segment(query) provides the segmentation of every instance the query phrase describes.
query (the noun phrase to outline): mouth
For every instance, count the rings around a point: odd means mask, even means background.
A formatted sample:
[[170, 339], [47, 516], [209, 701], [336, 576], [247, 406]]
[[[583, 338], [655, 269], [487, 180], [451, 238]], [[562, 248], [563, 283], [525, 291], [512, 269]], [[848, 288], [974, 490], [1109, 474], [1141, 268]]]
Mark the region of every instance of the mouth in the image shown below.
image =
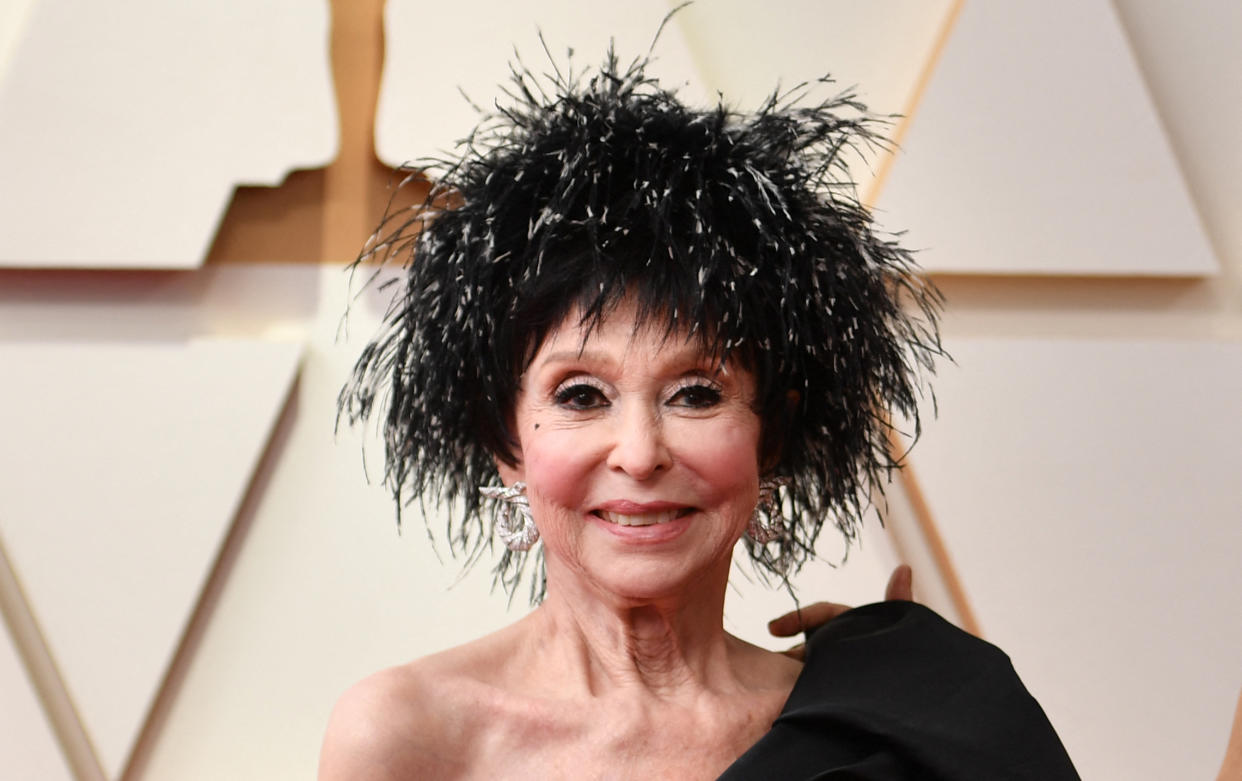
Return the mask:
[[693, 513], [695, 508], [685, 507], [651, 512], [635, 513], [623, 513], [605, 510], [598, 510], [592, 511], [593, 515], [611, 524], [634, 527], [661, 525]]

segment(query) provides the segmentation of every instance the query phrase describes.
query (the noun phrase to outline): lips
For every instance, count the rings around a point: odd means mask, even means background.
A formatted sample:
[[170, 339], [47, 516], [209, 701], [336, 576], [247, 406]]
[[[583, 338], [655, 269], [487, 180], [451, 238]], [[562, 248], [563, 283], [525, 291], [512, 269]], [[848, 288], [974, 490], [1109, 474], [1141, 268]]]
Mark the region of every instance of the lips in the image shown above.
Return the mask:
[[601, 530], [606, 531], [611, 539], [625, 547], [650, 549], [671, 543], [681, 537], [691, 526], [698, 508], [674, 501], [640, 502], [625, 500], [613, 500], [596, 507], [589, 512], [589, 516]]
[[639, 527], [663, 525], [693, 513], [695, 508], [682, 503], [668, 501], [650, 502], [637, 502], [626, 500], [613, 500], [605, 503], [595, 508], [591, 514], [611, 525], [629, 527]]
[[610, 523], [625, 526], [649, 526], [667, 523], [689, 512], [689, 508], [635, 514], [614, 512], [602, 510], [596, 512], [597, 516]]

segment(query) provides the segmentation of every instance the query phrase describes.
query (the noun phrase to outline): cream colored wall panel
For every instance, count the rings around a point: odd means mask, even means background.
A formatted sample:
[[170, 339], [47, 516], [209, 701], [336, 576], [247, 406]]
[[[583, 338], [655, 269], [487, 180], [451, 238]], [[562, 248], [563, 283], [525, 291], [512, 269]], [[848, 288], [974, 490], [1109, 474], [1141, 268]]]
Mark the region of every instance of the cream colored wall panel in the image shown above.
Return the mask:
[[[461, 93], [484, 109], [491, 109], [502, 85], [507, 82], [515, 47], [526, 65], [535, 73], [550, 73], [552, 68], [537, 35], [541, 29], [557, 68], [566, 69], [566, 49], [572, 47], [575, 70], [601, 63], [611, 38], [615, 40], [618, 54], [623, 64], [645, 55], [669, 7], [664, 0], [637, 0], [625, 3], [582, 3], [571, 0], [541, 0], [519, 3], [498, 3], [485, 0], [463, 0], [447, 3], [429, 3], [418, 0], [388, 0], [385, 7], [385, 62], [376, 122], [376, 149], [381, 160], [392, 166], [449, 151], [477, 125], [478, 115]], [[703, 95], [689, 51], [676, 24], [667, 26], [655, 51], [657, 61], [650, 71], [669, 86], [689, 83], [682, 95], [700, 102]]]
[[12, 643], [12, 635], [0, 628], [0, 775], [9, 779], [40, 781], [72, 781], [72, 775], [65, 761], [17, 652]]
[[[907, 112], [955, 3], [951, 0], [871, 0], [862, 4], [851, 0], [785, 0], [760, 6], [746, 0], [697, 0], [678, 16], [709, 93], [721, 92], [730, 104], [747, 109], [756, 108], [779, 85], [786, 89], [828, 75], [837, 83], [832, 88], [818, 90], [822, 96], [839, 89], [854, 88], [873, 113], [889, 115]], [[872, 149], [863, 164], [856, 160], [851, 171], [861, 191], [868, 194], [880, 151]]]
[[1242, 65], [1239, 61], [1238, 41], [1242, 40], [1242, 4], [1231, 0], [1188, 0], [1174, 4], [1163, 0], [1116, 0], [1116, 7], [1138, 59], [1146, 81], [1222, 263], [1242, 269], [1242, 172], [1242, 99]]
[[911, 123], [899, 157], [878, 202], [886, 224], [907, 228], [911, 244], [926, 248], [920, 259], [930, 270], [997, 274], [1210, 275], [1218, 267], [1112, 6], [1106, 0], [1041, 2], [1025, 0], [1001, 3], [967, 0]]
[[[890, 0], [861, 4], [846, 0], [785, 2], [758, 10], [742, 0], [702, 0], [680, 11], [662, 35], [652, 70], [668, 87], [683, 84], [682, 97], [699, 106], [715, 101], [719, 91], [729, 105], [753, 110], [779, 86], [787, 88], [831, 74], [838, 85], [816, 91], [821, 98], [855, 84], [873, 111], [886, 114], [905, 112], [953, 4], [952, 0]], [[550, 69], [535, 31], [541, 28], [560, 66], [566, 46], [573, 46], [578, 66], [598, 64], [612, 36], [624, 61], [646, 52], [660, 19], [676, 4], [651, 0], [636, 4], [583, 6], [558, 0], [529, 4], [497, 5], [479, 1], [433, 6], [411, 0], [394, 0], [386, 5], [387, 50], [376, 132], [378, 155], [391, 166], [449, 149], [473, 127], [478, 117], [458, 90], [488, 109], [507, 75], [515, 43], [527, 65], [540, 74]], [[455, 63], [447, 79], [428, 78], [428, 63]], [[853, 173], [864, 191], [870, 184], [872, 169], [867, 165], [854, 165]]]
[[13, 51], [24, 35], [31, 8], [38, 0], [0, 0], [0, 79], [10, 63]]
[[278, 184], [291, 169], [324, 165], [336, 155], [337, 129], [327, 51], [328, 3], [299, 0], [221, 0], [209, 3], [172, 3], [150, 0], [109, 3], [39, 0], [30, 8], [28, 20], [0, 84], [0, 212], [6, 216], [0, 235], [0, 265], [35, 267], [194, 267], [201, 264], [236, 184]]
[[841, 88], [854, 87], [874, 112], [889, 114], [904, 111], [934, 48], [939, 32], [953, 6], [952, 0], [875, 0], [863, 4], [846, 0], [787, 0], [760, 8], [745, 0], [699, 0], [685, 9], [677, 16], [710, 93], [721, 91], [729, 104], [748, 109], [757, 108], [779, 84], [786, 89], [829, 75]]
[[106, 773], [114, 776], [123, 765], [155, 694], [291, 386], [302, 348], [288, 343], [206, 340], [182, 343], [12, 342], [0, 345], [6, 380], [0, 392], [0, 426], [6, 446], [0, 450], [0, 474], [5, 475], [5, 489], [0, 495], [0, 526], [10, 559]]
[[1242, 567], [1242, 528], [1237, 512], [1242, 503], [1242, 343], [969, 339], [949, 344], [961, 370], [945, 369], [936, 388], [941, 410], [912, 459], [986, 637], [1006, 650], [1058, 729], [1083, 778], [1111, 779], [1212, 778], [1220, 761], [1242, 676]]

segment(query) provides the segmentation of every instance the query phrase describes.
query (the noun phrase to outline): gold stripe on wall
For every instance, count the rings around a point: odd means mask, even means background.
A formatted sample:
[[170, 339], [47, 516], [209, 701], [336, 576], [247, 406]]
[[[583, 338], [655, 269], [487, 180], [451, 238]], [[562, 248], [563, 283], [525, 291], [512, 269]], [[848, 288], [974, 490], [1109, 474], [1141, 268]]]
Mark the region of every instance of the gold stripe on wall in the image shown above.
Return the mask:
[[68, 766], [77, 781], [106, 781], [106, 777], [89, 736], [83, 727], [78, 712], [43, 634], [2, 544], [0, 544], [0, 616], [8, 625], [13, 641]]
[[[935, 521], [928, 503], [912, 467], [907, 463], [899, 472], [899, 478], [927, 549], [938, 571], [939, 576], [959, 617], [961, 627], [976, 636], [982, 637], [981, 628]], [[908, 450], [895, 433], [890, 433], [890, 452], [896, 456]]]
[[892, 149], [878, 160], [876, 174], [869, 184], [862, 198], [862, 202], [869, 210], [874, 206], [886, 180], [920, 102], [960, 13], [964, 0], [956, 0], [946, 13], [930, 53], [908, 97], [908, 102], [903, 108], [900, 119], [895, 126], [890, 141]]
[[[907, 463], [899, 473], [899, 478], [927, 550], [937, 570], [937, 574], [955, 608], [963, 628], [977, 636], [982, 636], [979, 624], [920, 485], [913, 467]], [[921, 71], [891, 138], [892, 150], [879, 160], [876, 173], [861, 200], [868, 209], [873, 208], [886, 181], [911, 123], [960, 13], [964, 0], [956, 0], [946, 13], [928, 58]], [[890, 433], [889, 449], [895, 461], [909, 449], [900, 441], [895, 433]]]

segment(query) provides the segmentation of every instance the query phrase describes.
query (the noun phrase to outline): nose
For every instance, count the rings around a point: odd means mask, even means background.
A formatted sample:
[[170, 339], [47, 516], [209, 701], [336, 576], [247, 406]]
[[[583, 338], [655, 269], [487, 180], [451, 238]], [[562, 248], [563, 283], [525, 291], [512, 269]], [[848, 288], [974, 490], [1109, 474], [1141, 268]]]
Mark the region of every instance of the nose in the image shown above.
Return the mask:
[[659, 416], [647, 410], [634, 410], [629, 414], [619, 416], [614, 425], [614, 439], [606, 462], [610, 469], [624, 473], [636, 480], [645, 480], [662, 471], [666, 471], [672, 465], [672, 456], [665, 439], [662, 422]]

